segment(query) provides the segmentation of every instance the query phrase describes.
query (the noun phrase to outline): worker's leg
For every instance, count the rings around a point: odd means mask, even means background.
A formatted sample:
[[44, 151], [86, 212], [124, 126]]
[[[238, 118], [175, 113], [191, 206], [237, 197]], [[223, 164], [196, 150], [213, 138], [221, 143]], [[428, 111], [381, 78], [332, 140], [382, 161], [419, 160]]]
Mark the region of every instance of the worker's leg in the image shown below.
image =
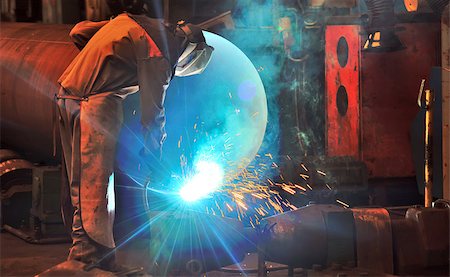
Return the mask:
[[70, 188], [72, 205], [74, 210], [72, 229], [73, 244], [68, 259], [73, 259], [88, 263], [102, 262], [102, 264], [113, 264], [114, 256], [111, 252], [115, 246], [113, 237], [114, 203], [113, 171], [116, 145], [122, 122], [123, 113], [122, 108], [122, 99], [111, 94], [93, 95], [87, 101], [59, 100], [58, 105], [60, 110], [61, 120], [60, 124], [61, 138]]
[[[113, 236], [113, 225], [115, 208], [114, 185], [114, 179], [113, 172], [117, 140], [121, 127], [123, 118], [122, 103], [122, 99], [112, 94], [97, 94], [99, 95], [89, 96], [89, 100], [81, 103], [80, 120], [80, 155], [81, 168], [79, 197], [81, 210], [80, 211], [83, 231], [94, 241], [99, 254], [104, 255], [112, 251], [115, 246]], [[114, 260], [114, 255], [110, 255], [105, 261]]]
[[68, 258], [81, 261], [87, 263], [93, 263], [99, 260], [98, 247], [87, 235], [82, 226], [79, 196], [80, 182], [80, 102], [69, 99], [59, 99], [58, 102], [60, 121], [59, 122], [60, 135], [62, 146], [65, 168], [67, 176], [72, 207], [72, 214], [65, 214], [64, 216], [69, 219], [65, 222], [72, 222], [72, 246]]

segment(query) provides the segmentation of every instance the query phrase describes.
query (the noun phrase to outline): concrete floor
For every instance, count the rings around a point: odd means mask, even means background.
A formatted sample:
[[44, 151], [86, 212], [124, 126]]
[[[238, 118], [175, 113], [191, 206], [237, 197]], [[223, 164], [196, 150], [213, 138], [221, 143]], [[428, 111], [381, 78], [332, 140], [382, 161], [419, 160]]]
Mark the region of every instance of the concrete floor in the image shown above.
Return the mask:
[[[42, 272], [66, 260], [67, 255], [70, 247], [70, 243], [46, 245], [38, 245], [28, 243], [7, 232], [0, 233], [0, 276], [33, 276]], [[145, 265], [149, 258], [144, 252], [143, 245], [133, 241], [131, 245], [127, 246], [118, 252], [119, 262], [132, 266], [140, 266]], [[249, 256], [242, 264], [242, 268], [248, 268], [256, 264], [256, 256]], [[242, 276], [242, 274], [225, 273], [217, 271], [215, 272], [209, 272], [207, 276]], [[239, 267], [233, 266], [229, 269], [236, 269]], [[256, 274], [250, 274], [249, 276], [256, 276]]]
[[5, 232], [0, 234], [0, 259], [1, 263], [0, 276], [33, 276], [65, 260], [67, 256], [70, 245], [69, 243], [48, 245], [38, 245], [30, 244], [8, 233]]
[[[40, 245], [30, 244], [8, 233], [4, 232], [0, 234], [0, 276], [33, 276], [46, 270], [66, 260], [70, 243], [47, 245]], [[135, 241], [118, 252], [118, 258], [119, 262], [130, 266], [145, 266], [150, 259], [146, 253], [144, 243]], [[366, 271], [353, 268], [349, 269], [342, 268], [338, 270], [324, 270], [318, 271], [298, 269], [294, 269], [294, 276], [324, 276], [328, 277], [343, 276], [381, 276], [378, 274], [370, 274]], [[226, 268], [228, 272], [216, 271], [212, 271], [202, 275], [205, 276], [219, 276], [223, 277], [236, 276], [257, 276], [256, 272], [247, 274], [238, 272], [234, 273], [229, 271], [233, 270], [237, 271], [239, 267], [245, 270], [257, 268], [257, 254], [248, 254], [240, 265], [233, 265]], [[276, 268], [283, 267], [283, 265], [272, 263], [266, 263], [268, 270], [268, 276], [288, 276], [288, 269], [274, 271], [270, 271]], [[148, 273], [141, 276], [151, 276]]]
[[[28, 243], [7, 232], [0, 233], [0, 259], [1, 263], [0, 270], [0, 276], [33, 276], [42, 272], [66, 260], [71, 244], [67, 243], [42, 245], [32, 244]], [[118, 258], [120, 263], [126, 264], [132, 266], [142, 266], [145, 262], [147, 258], [141, 243], [134, 242], [132, 245], [125, 247], [118, 252]]]

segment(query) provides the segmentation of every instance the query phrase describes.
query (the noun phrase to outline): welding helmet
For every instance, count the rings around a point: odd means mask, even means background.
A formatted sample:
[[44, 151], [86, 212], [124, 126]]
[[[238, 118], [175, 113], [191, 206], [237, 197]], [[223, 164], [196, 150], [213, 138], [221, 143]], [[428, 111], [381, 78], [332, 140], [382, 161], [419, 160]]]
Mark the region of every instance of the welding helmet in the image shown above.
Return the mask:
[[175, 76], [184, 77], [202, 73], [210, 62], [212, 53], [214, 48], [206, 44], [201, 28], [192, 24], [184, 24], [183, 22], [178, 24], [178, 27], [186, 38], [186, 48], [179, 57], [175, 71]]

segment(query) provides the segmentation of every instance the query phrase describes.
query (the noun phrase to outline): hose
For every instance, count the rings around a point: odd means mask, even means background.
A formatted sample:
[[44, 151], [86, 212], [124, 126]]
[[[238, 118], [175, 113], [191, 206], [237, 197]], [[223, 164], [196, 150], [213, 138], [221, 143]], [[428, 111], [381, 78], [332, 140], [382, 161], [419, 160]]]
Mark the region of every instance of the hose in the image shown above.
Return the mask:
[[396, 22], [396, 17], [395, 19], [393, 0], [365, 0], [368, 9], [369, 19], [369, 26], [373, 28], [393, 28]]
[[441, 15], [445, 8], [449, 3], [449, 0], [427, 0], [427, 2], [428, 4], [435, 14], [440, 15]]
[[64, 243], [68, 243], [71, 241], [70, 237], [47, 238], [40, 239], [36, 239], [31, 236], [20, 230], [6, 224], [2, 226], [5, 230], [29, 243], [34, 244], [53, 244]]
[[450, 200], [443, 199], [439, 199], [433, 202], [433, 208], [445, 208], [450, 209]]

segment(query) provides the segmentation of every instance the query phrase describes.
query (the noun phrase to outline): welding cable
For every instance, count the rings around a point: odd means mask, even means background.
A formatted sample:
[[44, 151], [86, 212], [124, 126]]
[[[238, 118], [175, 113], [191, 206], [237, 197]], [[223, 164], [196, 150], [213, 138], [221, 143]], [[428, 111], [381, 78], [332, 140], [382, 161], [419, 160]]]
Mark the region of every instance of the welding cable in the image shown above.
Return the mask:
[[[425, 94], [422, 92], [424, 91], [425, 79], [422, 79], [419, 91], [419, 94], [417, 99], [417, 103], [420, 108], [424, 109], [428, 109], [429, 105], [429, 103], [428, 105], [425, 98]], [[435, 99], [435, 95], [433, 95], [433, 98], [432, 100], [434, 103]]]
[[444, 11], [446, 6], [449, 4], [449, 0], [427, 0], [427, 2], [428, 4], [435, 14], [440, 16], [443, 12]]
[[443, 199], [439, 199], [433, 202], [433, 208], [445, 208], [450, 209], [450, 200]]
[[[223, 266], [220, 270], [221, 272], [230, 273], [242, 273], [246, 274], [253, 273], [258, 273], [258, 268], [240, 269], [235, 269], [224, 267]], [[269, 272], [285, 270], [289, 269], [289, 267], [287, 266], [278, 266], [276, 267], [266, 268], [266, 271]]]
[[302, 3], [301, 0], [297, 0], [297, 4], [300, 9], [301, 13], [305, 12], [304, 11], [304, 8]]
[[150, 214], [149, 197], [149, 191], [150, 181], [147, 181], [146, 183], [143, 191], [144, 207], [146, 214], [148, 215]]
[[388, 28], [393, 28], [396, 22], [396, 18], [394, 12], [394, 6], [392, 0], [365, 0], [366, 5], [368, 10], [370, 23], [369, 25], [373, 28], [381, 29]]
[[296, 58], [292, 57], [290, 51], [288, 51], [287, 54], [288, 59], [292, 60], [290, 61], [298, 62], [302, 62], [306, 61], [309, 57], [309, 54], [307, 54], [300, 58]]
[[14, 227], [13, 227], [6, 224], [2, 226], [3, 229], [18, 237], [31, 244], [37, 244], [41, 245], [48, 244], [53, 244], [66, 243], [71, 242], [71, 240], [69, 236], [48, 238], [35, 238], [32, 236]]
[[417, 101], [418, 106], [421, 108], [423, 107], [422, 103], [422, 99], [423, 91], [425, 83], [425, 79], [422, 79], [419, 91], [419, 93]]
[[[286, 48], [286, 45], [285, 48], [285, 52], [288, 59], [294, 62], [303, 62], [309, 58], [309, 54], [305, 54], [303, 57], [299, 58], [294, 58], [291, 53], [290, 48]], [[287, 10], [295, 19], [295, 24], [294, 28], [290, 28], [291, 30], [293, 29], [297, 31], [298, 31], [299, 27], [299, 23], [298, 10], [294, 8], [288, 8]], [[283, 32], [289, 32], [294, 33], [291, 31], [286, 30]]]

